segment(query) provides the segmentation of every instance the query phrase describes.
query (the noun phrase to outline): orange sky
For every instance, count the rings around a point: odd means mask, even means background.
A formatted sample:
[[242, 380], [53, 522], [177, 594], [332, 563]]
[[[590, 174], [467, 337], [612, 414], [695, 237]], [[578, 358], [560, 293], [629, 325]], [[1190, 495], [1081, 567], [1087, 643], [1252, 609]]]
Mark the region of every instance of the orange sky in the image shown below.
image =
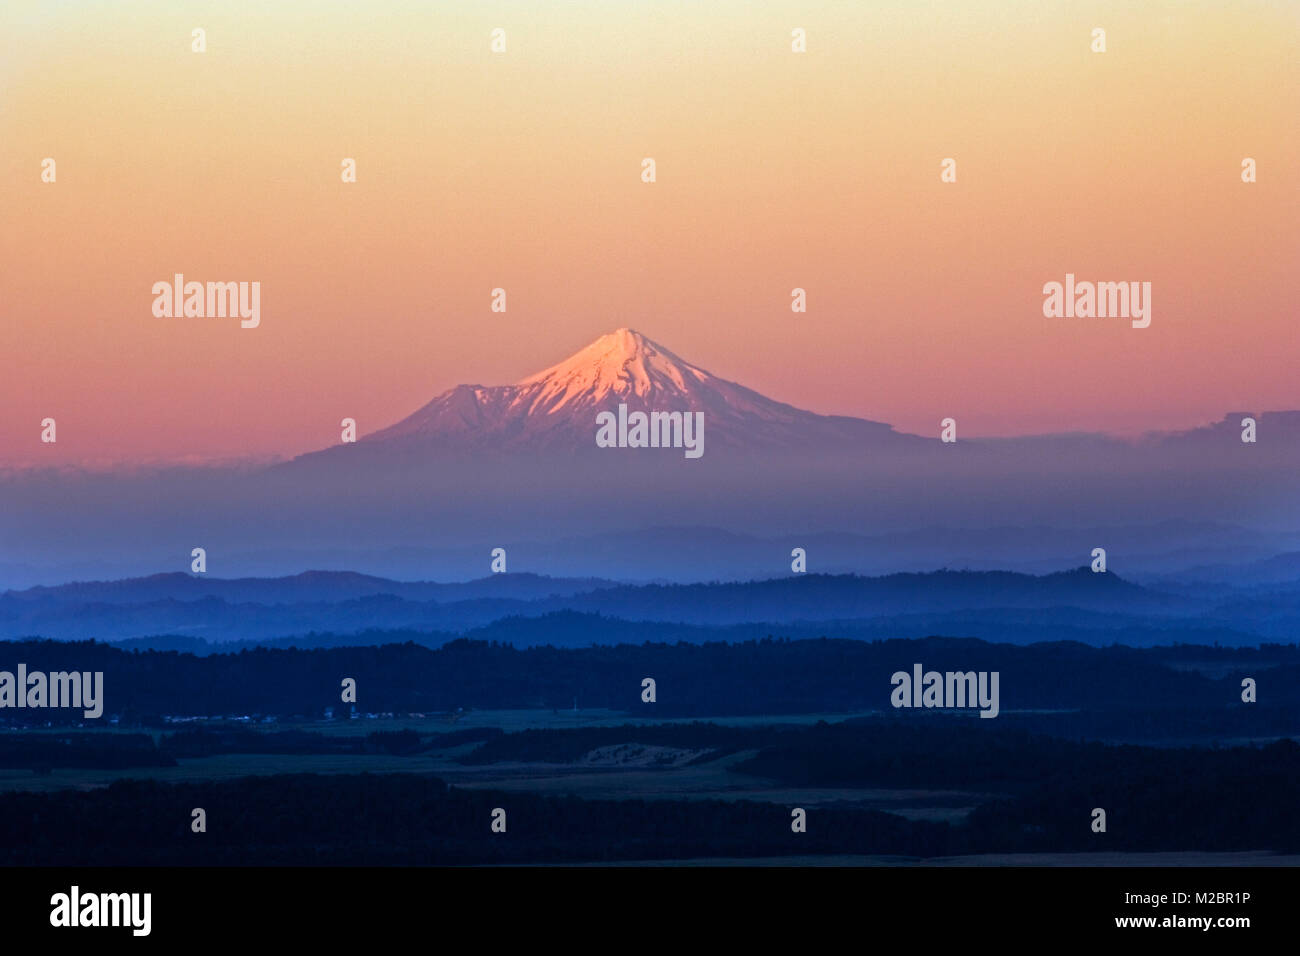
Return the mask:
[[[0, 465], [288, 455], [337, 442], [339, 419], [355, 416], [363, 433], [391, 424], [454, 383], [507, 383], [555, 362], [611, 329], [630, 325], [712, 372], [813, 411], [859, 415], [929, 434], [950, 414], [969, 436], [1078, 429], [1124, 432], [1193, 425], [1232, 411], [1300, 408], [1295, 325], [1300, 294], [1300, 5], [1288, 2], [844, 2], [99, 4], [10, 0], [0, 14]], [[1154, 322], [1142, 331], [1121, 320], [1043, 318], [1041, 286], [1070, 272], [1082, 279], [1151, 281]], [[262, 282], [262, 326], [245, 331], [236, 320], [153, 317], [151, 285], [178, 272], [192, 279]], [[39, 421], [58, 419], [58, 445], [41, 445]], [[808, 289], [808, 314], [789, 311], [792, 287]], [[957, 158], [958, 183], [939, 182], [940, 159]], [[357, 158], [358, 183], [340, 183], [341, 158]], [[509, 312], [489, 311], [491, 288], [507, 288]], [[808, 30], [808, 53], [790, 53], [792, 28]], [[1244, 156], [1258, 160], [1258, 183], [1239, 181]], [[639, 181], [643, 156], [657, 159], [658, 182]], [[489, 52], [491, 28], [506, 29], [507, 53]], [[1088, 50], [1094, 26], [1107, 29], [1107, 53]], [[207, 29], [207, 53], [190, 52], [190, 30]], [[57, 183], [41, 183], [41, 159], [56, 158]]]

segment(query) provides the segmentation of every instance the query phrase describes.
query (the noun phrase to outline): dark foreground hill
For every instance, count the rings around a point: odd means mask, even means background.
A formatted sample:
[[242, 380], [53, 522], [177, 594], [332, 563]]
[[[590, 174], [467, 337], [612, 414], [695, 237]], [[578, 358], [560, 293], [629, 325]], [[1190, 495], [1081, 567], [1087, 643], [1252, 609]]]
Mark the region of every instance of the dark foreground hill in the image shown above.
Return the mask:
[[[413, 644], [315, 649], [258, 649], [203, 656], [167, 651], [126, 651], [103, 643], [41, 641], [0, 643], [1, 670], [103, 672], [103, 719], [160, 725], [165, 716], [320, 716], [340, 706], [343, 681], [355, 681], [357, 711], [380, 713], [448, 713], [460, 709], [601, 708], [649, 718], [895, 711], [891, 704], [892, 674], [922, 665], [925, 670], [999, 672], [999, 720], [1026, 719], [1086, 733], [1098, 720], [1122, 730], [1124, 713], [1142, 735], [1177, 736], [1180, 728], [1195, 727], [1194, 736], [1262, 737], [1300, 731], [1300, 651], [1293, 645], [1252, 649], [1091, 647], [1066, 641], [1022, 646], [933, 636], [922, 640], [768, 639], [729, 643], [651, 643], [566, 649], [456, 640], [436, 649]], [[0, 722], [97, 726], [76, 709], [0, 708]], [[1242, 680], [1255, 680], [1258, 703], [1242, 702]], [[642, 702], [643, 680], [656, 681], [656, 702]]]

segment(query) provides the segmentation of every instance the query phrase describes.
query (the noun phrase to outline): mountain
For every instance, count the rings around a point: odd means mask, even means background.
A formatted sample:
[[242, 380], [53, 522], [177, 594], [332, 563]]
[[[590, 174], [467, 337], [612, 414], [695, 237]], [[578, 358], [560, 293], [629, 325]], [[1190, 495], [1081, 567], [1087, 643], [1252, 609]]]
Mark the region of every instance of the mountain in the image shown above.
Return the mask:
[[512, 385], [461, 385], [448, 390], [400, 422], [363, 438], [358, 444], [391, 449], [464, 448], [500, 451], [595, 449], [596, 415], [604, 411], [616, 412], [622, 403], [632, 412], [703, 412], [708, 446], [785, 447], [921, 442], [920, 438], [898, 434], [889, 425], [851, 417], [821, 415], [778, 402], [736, 383], [721, 378], [685, 360], [633, 329], [621, 328], [600, 337], [566, 359]]
[[[268, 468], [193, 467], [137, 473], [0, 472], [0, 585], [120, 577], [159, 569], [188, 570], [192, 548], [205, 547], [211, 572], [225, 576], [274, 575], [312, 567], [414, 578], [482, 575], [494, 549], [507, 548], [511, 567], [556, 575], [643, 580], [743, 579], [787, 573], [793, 547], [805, 547], [816, 571], [891, 571], [954, 567], [1038, 571], [1088, 559], [1094, 547], [1105, 547], [1113, 569], [1132, 577], [1245, 563], [1300, 548], [1300, 412], [1235, 413], [1198, 428], [1125, 440], [1095, 433], [976, 439], [980, 424], [959, 407], [933, 410], [933, 430], [907, 436], [880, 422], [803, 411], [716, 376], [631, 329], [618, 329], [562, 361], [513, 385], [464, 385], [449, 390], [389, 427], [378, 430]], [[701, 412], [704, 424], [703, 455], [691, 459], [680, 449], [597, 447], [597, 417], [624, 405], [633, 412]], [[939, 421], [949, 414], [958, 421], [958, 441], [940, 442]], [[359, 598], [370, 592], [368, 582], [331, 582]], [[1241, 441], [1245, 417], [1257, 419], [1257, 441]], [[1262, 570], [1285, 582], [1286, 564]]]
[[1300, 412], [1252, 413], [1258, 424], [1258, 442], [1246, 445], [1239, 439], [1246, 412], [1232, 412], [1221, 420], [1183, 431], [1149, 433], [1130, 441], [1101, 434], [1079, 433], [960, 440], [952, 445], [938, 441], [939, 422], [928, 436], [900, 433], [888, 424], [856, 417], [820, 414], [777, 401], [701, 368], [635, 330], [622, 327], [599, 338], [562, 361], [510, 385], [458, 384], [391, 426], [361, 436], [358, 442], [309, 453], [271, 470], [296, 472], [300, 463], [323, 463], [336, 470], [344, 461], [387, 463], [399, 458], [416, 465], [436, 461], [485, 461], [500, 455], [526, 459], [545, 468], [557, 461], [569, 466], [575, 453], [620, 470], [628, 465], [635, 471], [673, 459], [653, 449], [624, 449], [621, 455], [596, 447], [597, 415], [603, 412], [685, 412], [703, 413], [706, 460], [737, 451], [789, 466], [792, 454], [861, 464], [869, 460], [874, 473], [902, 475], [906, 486], [918, 475], [958, 474], [959, 480], [982, 476], [999, 485], [1010, 472], [1148, 472], [1170, 469], [1212, 472], [1220, 482], [1222, 470], [1289, 467], [1300, 458]]

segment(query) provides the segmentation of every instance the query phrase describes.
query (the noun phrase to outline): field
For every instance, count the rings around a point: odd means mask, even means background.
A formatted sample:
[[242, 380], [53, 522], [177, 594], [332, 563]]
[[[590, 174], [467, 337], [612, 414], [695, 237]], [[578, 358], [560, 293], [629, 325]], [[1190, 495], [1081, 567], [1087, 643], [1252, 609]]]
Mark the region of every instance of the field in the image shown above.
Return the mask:
[[[704, 799], [747, 800], [807, 808], [832, 805], [888, 811], [913, 819], [958, 821], [987, 795], [944, 790], [827, 788], [795, 789], [733, 771], [733, 766], [752, 756], [755, 751], [743, 751], [697, 765], [681, 765], [704, 751], [674, 751], [632, 743], [594, 751], [577, 763], [507, 762], [466, 766], [455, 759], [477, 746], [472, 743], [408, 756], [387, 754], [231, 754], [179, 759], [177, 766], [106, 770], [61, 767], [41, 775], [25, 769], [0, 769], [0, 791], [42, 792], [102, 787], [120, 779], [149, 779], [174, 783], [293, 773], [342, 774], [369, 773], [428, 773], [460, 788], [601, 799]], [[624, 713], [606, 710], [558, 711], [540, 710], [469, 711], [453, 719], [444, 717], [285, 722], [255, 727], [267, 731], [301, 730], [339, 737], [359, 737], [378, 731], [412, 730], [424, 737], [478, 728], [499, 728], [507, 732], [537, 729], [687, 723], [633, 718]], [[711, 722], [731, 726], [810, 725], [819, 721], [838, 722], [856, 714], [812, 714], [786, 718], [722, 717]], [[213, 721], [178, 726], [214, 726]]]

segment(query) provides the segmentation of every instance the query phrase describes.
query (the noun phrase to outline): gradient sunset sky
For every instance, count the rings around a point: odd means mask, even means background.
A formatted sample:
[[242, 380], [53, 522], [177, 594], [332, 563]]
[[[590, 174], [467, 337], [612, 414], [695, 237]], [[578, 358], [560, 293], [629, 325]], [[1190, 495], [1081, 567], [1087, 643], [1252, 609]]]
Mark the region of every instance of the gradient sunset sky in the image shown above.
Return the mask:
[[[929, 435], [951, 414], [967, 437], [1073, 430], [1126, 433], [1197, 425], [1231, 412], [1299, 408], [1300, 187], [1300, 3], [1272, 2], [700, 2], [115, 3], [8, 0], [0, 14], [0, 466], [292, 455], [338, 442], [340, 418], [356, 417], [362, 435], [393, 423], [455, 383], [507, 384], [558, 361], [607, 331], [629, 325], [713, 373], [815, 412], [857, 415]], [[1080, 279], [1152, 282], [1153, 324], [1141, 331], [1122, 319], [1044, 319], [1042, 285], [1070, 272]], [[178, 272], [195, 281], [261, 281], [262, 326], [244, 331], [236, 319], [154, 318], [151, 285]], [[40, 444], [40, 419], [58, 419], [58, 445]], [[790, 289], [807, 289], [808, 314], [790, 312]], [[491, 289], [507, 288], [509, 312], [489, 311]], [[341, 158], [357, 159], [358, 183], [340, 182]], [[658, 182], [640, 182], [641, 158], [656, 158]], [[957, 159], [958, 182], [940, 183], [942, 158]], [[1258, 183], [1241, 183], [1242, 158], [1258, 161]], [[1093, 27], [1107, 30], [1107, 53], [1089, 52]], [[793, 28], [807, 30], [808, 53], [790, 53]], [[492, 28], [506, 29], [507, 53], [489, 51]], [[56, 158], [57, 183], [41, 183], [42, 158]], [[193, 28], [207, 30], [207, 53], [190, 52]]]

